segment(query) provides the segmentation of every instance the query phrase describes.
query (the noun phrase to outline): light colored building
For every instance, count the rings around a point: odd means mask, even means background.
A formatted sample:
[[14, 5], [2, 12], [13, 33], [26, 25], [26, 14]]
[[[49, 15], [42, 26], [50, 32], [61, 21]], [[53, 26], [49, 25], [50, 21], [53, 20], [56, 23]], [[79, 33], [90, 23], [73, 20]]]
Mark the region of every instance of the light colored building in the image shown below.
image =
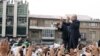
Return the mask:
[[96, 41], [100, 40], [100, 20], [96, 19], [98, 20], [94, 20], [92, 19], [90, 20], [82, 20], [81, 23], [80, 27], [80, 31], [82, 35], [82, 37], [87, 39], [87, 41]]
[[22, 0], [21, 1], [15, 0], [1, 0], [0, 3], [0, 36], [3, 37], [27, 37], [28, 31], [28, 3], [26, 0], [25, 2]]
[[[39, 42], [44, 43], [50, 43], [57, 42], [61, 42], [60, 38], [61, 40], [61, 32], [57, 31], [57, 29], [58, 28], [54, 27], [54, 24], [58, 23], [59, 22], [60, 22], [59, 16], [44, 15], [30, 15], [29, 18], [29, 36], [31, 39], [32, 40], [38, 43], [41, 43]], [[86, 38], [87, 41], [91, 41], [89, 40], [94, 41], [96, 41], [100, 39], [100, 20], [93, 20], [91, 17], [83, 15], [78, 15], [78, 21], [79, 19], [81, 23], [80, 24], [80, 28], [81, 36], [82, 38]], [[66, 19], [66, 17], [63, 18]]]

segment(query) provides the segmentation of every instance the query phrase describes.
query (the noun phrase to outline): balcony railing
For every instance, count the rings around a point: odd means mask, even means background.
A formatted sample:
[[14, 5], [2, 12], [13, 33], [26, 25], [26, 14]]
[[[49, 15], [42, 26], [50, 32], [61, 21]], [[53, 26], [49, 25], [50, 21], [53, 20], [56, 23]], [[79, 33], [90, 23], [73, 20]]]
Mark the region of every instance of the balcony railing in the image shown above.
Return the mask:
[[47, 29], [56, 30], [58, 28], [54, 27], [50, 27], [38, 26], [29, 26], [29, 29]]
[[42, 39], [55, 39], [55, 37], [42, 37]]

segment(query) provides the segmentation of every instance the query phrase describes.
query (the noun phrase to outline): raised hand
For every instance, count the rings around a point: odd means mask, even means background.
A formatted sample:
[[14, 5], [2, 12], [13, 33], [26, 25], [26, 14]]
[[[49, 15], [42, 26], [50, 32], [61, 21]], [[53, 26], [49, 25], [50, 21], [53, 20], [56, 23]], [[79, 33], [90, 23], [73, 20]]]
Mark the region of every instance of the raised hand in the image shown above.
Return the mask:
[[54, 49], [52, 48], [50, 48], [50, 56], [55, 56]]
[[26, 54], [26, 56], [32, 56], [32, 54], [33, 46], [29, 46], [27, 49]]
[[3, 56], [7, 56], [7, 54], [8, 54], [10, 50], [10, 46], [8, 40], [6, 39], [2, 39], [0, 42], [0, 55]]

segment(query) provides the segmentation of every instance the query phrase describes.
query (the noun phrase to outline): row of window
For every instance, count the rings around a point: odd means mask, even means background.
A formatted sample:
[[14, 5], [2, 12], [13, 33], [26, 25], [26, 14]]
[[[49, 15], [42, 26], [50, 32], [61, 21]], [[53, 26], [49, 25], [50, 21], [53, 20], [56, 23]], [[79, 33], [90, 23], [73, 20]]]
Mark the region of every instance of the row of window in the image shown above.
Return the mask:
[[30, 20], [30, 25], [33, 26], [42, 26], [51, 27], [55, 24], [53, 23], [57, 23], [55, 21], [51, 20], [37, 20], [39, 21], [35, 20]]
[[[41, 31], [43, 32], [42, 33], [41, 37], [47, 37], [45, 38], [51, 37], [55, 37], [55, 30], [51, 30], [47, 29], [49, 30], [45, 29]], [[38, 31], [32, 31], [31, 34], [32, 37], [35, 38], [40, 37], [38, 36], [40, 32]]]
[[53, 30], [42, 30], [42, 37], [54, 37], [55, 35], [55, 31]]
[[[96, 31], [90, 31], [90, 36], [88, 36], [92, 39], [90, 40], [94, 40], [96, 36]], [[82, 39], [86, 39], [87, 35], [86, 33], [81, 33], [81, 37]], [[88, 34], [89, 34], [89, 33], [88, 32]]]
[[[18, 21], [18, 26], [26, 26], [26, 22], [27, 24], [26, 20], [28, 19], [22, 17], [18, 18], [18, 19], [17, 23]], [[6, 24], [9, 25], [13, 25], [13, 17], [7, 17], [7, 21]]]
[[[27, 26], [27, 18], [22, 17], [18, 17], [18, 22], [17, 20], [18, 26]], [[7, 17], [6, 22], [7, 27], [8, 26], [12, 26], [14, 22], [13, 21], [13, 17]], [[2, 24], [2, 16], [0, 19], [0, 24]]]
[[[17, 34], [20, 35], [26, 35], [26, 27], [17, 27]], [[17, 23], [18, 21], [18, 26], [22, 26], [27, 24], [25, 24], [26, 22], [26, 18], [20, 17], [18, 17], [17, 21], [18, 19]], [[13, 33], [13, 26], [7, 26], [6, 29], [6, 34], [8, 35], [12, 35]], [[7, 17], [7, 25], [13, 25], [13, 17]]]
[[[17, 11], [19, 17], [20, 14], [21, 15], [27, 15], [27, 5], [19, 5], [17, 10], [18, 12]], [[13, 16], [14, 12], [14, 7], [12, 6], [7, 6], [7, 15], [9, 15]]]
[[[17, 35], [26, 35], [26, 27], [17, 27]], [[6, 34], [9, 35], [13, 35], [13, 27], [11, 26], [7, 26], [6, 29]], [[0, 35], [2, 31], [2, 27], [0, 25]]]
[[[50, 26], [54, 24], [54, 23], [58, 23], [52, 20], [30, 20], [30, 25], [33, 26], [41, 25], [42, 26]], [[81, 25], [84, 26], [93, 26], [91, 27], [99, 26], [100, 23], [90, 22], [92, 23], [82, 22]]]
[[[90, 33], [87, 34], [87, 33], [82, 32], [81, 35], [81, 39], [86, 40], [86, 39], [90, 37], [91, 39], [89, 40], [94, 40], [96, 36], [96, 31], [90, 31]], [[55, 37], [55, 30], [48, 30], [44, 29], [46, 30], [42, 30], [42, 36], [40, 37], [47, 37], [48, 38]], [[37, 38], [38, 36], [37, 37], [38, 33], [34, 32], [33, 31], [31, 36], [34, 38]], [[89, 37], [87, 35], [89, 34]]]
[[91, 22], [93, 23], [81, 23], [82, 26], [89, 26], [94, 27], [99, 26], [100, 23], [95, 23]]

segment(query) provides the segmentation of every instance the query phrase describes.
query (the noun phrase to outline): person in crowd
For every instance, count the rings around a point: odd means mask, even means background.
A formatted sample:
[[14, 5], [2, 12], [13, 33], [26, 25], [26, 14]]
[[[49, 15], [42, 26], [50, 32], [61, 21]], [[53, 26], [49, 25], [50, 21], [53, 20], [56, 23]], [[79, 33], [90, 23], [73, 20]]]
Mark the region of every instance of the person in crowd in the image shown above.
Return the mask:
[[20, 46], [21, 46], [23, 42], [23, 40], [20, 36], [17, 41], [19, 47]]
[[77, 20], [77, 15], [72, 15], [74, 16], [71, 16], [70, 26], [69, 30], [70, 28], [70, 34], [69, 47], [70, 49], [74, 49], [77, 48], [79, 37], [80, 39], [80, 31], [79, 30], [80, 26], [80, 22], [81, 21]]
[[50, 56], [55, 56], [54, 48], [53, 47], [48, 49], [50, 49]]
[[96, 47], [96, 42], [93, 42], [93, 43], [90, 48], [91, 48], [91, 50], [92, 56], [99, 56], [99, 50], [97, 46]]
[[57, 56], [64, 56], [65, 55], [64, 52], [64, 45], [61, 45], [58, 50], [58, 52]]
[[12, 38], [10, 40], [10, 44], [11, 46], [15, 43], [17, 42]]
[[70, 18], [68, 16], [66, 20], [63, 20], [62, 16], [61, 18], [61, 22], [57, 24], [58, 31], [59, 29], [62, 33], [62, 38], [65, 49], [70, 49], [66, 47], [69, 46], [69, 35], [70, 37], [69, 33], [68, 28], [70, 24], [69, 21]]
[[26, 56], [32, 56], [32, 52], [34, 47], [33, 46], [29, 46], [26, 51]]
[[28, 47], [30, 44], [27, 39], [21, 44], [24, 45], [26, 46], [24, 47]]

